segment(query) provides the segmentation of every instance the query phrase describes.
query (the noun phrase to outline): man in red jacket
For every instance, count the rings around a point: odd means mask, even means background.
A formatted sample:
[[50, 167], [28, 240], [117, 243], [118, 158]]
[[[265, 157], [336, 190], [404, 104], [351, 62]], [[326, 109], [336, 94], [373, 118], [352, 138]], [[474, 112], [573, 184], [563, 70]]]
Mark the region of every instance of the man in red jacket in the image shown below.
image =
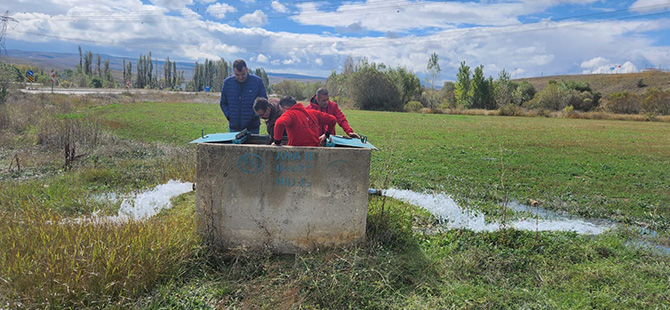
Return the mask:
[[325, 140], [325, 133], [334, 134], [334, 130], [336, 123], [336, 119], [331, 115], [317, 111], [311, 110], [307, 110], [302, 104], [298, 104], [292, 97], [288, 96], [282, 98], [279, 103], [285, 112], [276, 120], [273, 136], [273, 141], [272, 145], [281, 145], [282, 133], [286, 130], [288, 137], [288, 146], [319, 146], [321, 142]]
[[314, 96], [310, 99], [310, 103], [307, 107], [307, 109], [311, 109], [326, 113], [331, 115], [335, 117], [338, 123], [344, 130], [347, 135], [353, 138], [361, 138], [357, 133], [356, 134], [350, 126], [345, 116], [341, 111], [338, 106], [335, 102], [329, 100], [328, 90], [325, 88], [319, 88]]

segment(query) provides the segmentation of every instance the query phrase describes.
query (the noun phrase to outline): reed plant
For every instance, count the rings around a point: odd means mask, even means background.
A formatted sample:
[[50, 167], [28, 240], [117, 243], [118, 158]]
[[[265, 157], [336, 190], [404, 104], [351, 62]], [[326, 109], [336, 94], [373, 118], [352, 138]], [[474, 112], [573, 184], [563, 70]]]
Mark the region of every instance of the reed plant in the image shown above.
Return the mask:
[[145, 221], [111, 222], [101, 219], [80, 220], [64, 217], [51, 209], [31, 208], [20, 213], [4, 211], [0, 213], [0, 261], [0, 305], [7, 305], [11, 308], [63, 308], [96, 307], [117, 303], [129, 298], [134, 298], [149, 291], [158, 284], [173, 277], [178, 277], [188, 262], [198, 252], [199, 240], [194, 231], [192, 212], [173, 212], [168, 215], [155, 217]]

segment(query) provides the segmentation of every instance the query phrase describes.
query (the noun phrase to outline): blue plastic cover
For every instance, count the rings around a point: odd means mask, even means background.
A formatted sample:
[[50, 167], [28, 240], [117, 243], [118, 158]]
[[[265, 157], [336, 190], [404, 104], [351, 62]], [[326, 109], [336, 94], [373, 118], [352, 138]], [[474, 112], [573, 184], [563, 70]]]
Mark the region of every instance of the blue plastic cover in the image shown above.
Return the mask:
[[377, 150], [376, 146], [375, 148], [371, 143], [367, 142], [362, 142], [361, 139], [352, 138], [341, 136], [335, 135], [331, 135], [333, 143], [337, 146], [341, 146], [361, 148], [367, 148]]
[[235, 138], [235, 136], [240, 132], [230, 132], [226, 133], [217, 133], [204, 135], [203, 137], [197, 139], [190, 142], [191, 143], [217, 142], [232, 142]]
[[[361, 139], [352, 138], [341, 136], [331, 135], [332, 140], [335, 146], [350, 147], [363, 148], [367, 148], [376, 150], [378, 149], [368, 142], [362, 142]], [[229, 132], [227, 133], [217, 133], [204, 135], [203, 137], [194, 140], [189, 143], [200, 143], [229, 142], [233, 142], [235, 140], [235, 136], [240, 132]]]

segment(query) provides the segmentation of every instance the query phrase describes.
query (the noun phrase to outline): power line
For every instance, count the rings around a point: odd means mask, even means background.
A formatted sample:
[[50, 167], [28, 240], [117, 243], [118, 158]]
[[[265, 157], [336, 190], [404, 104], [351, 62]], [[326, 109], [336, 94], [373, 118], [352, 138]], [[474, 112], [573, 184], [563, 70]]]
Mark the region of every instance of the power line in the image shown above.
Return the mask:
[[7, 29], [8, 23], [10, 22], [14, 22], [18, 23], [19, 22], [15, 19], [9, 16], [9, 12], [7, 9], [4, 16], [0, 16], [0, 20], [2, 21], [2, 29], [0, 33], [0, 56], [5, 55], [7, 55], [7, 52], [5, 44], [5, 40]]

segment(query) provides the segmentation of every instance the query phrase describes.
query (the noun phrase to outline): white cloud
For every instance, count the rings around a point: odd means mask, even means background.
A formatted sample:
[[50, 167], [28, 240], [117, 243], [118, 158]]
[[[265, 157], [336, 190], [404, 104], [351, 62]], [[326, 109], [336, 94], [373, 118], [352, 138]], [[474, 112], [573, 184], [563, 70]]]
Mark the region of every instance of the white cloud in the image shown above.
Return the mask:
[[225, 18], [225, 15], [228, 13], [235, 12], [236, 10], [234, 7], [228, 4], [224, 3], [217, 3], [210, 5], [206, 10], [206, 12], [215, 17], [221, 19]]
[[273, 0], [271, 4], [272, 8], [277, 12], [281, 13], [285, 13], [288, 12], [288, 8], [283, 4], [280, 2], [276, 0]]
[[[440, 29], [451, 29], [461, 24], [506, 25], [519, 24], [517, 16], [543, 10], [547, 5], [531, 2], [527, 3], [509, 2], [486, 4], [469, 3], [451, 1], [445, 2], [413, 2], [405, 0], [389, 2], [382, 0], [369, 0], [363, 3], [358, 2], [341, 5], [334, 10], [320, 10], [320, 4], [314, 3], [305, 3], [298, 5], [301, 14], [292, 17], [295, 21], [305, 25], [318, 25], [330, 27], [346, 27], [358, 23], [365, 29], [383, 32], [401, 32], [413, 29], [420, 29], [429, 27]], [[332, 8], [328, 5], [325, 9]]]
[[[588, 70], [583, 70], [582, 73], [585, 74], [609, 74], [614, 73], [612, 74], [625, 73], [631, 73], [638, 72], [638, 68], [631, 62], [627, 61], [622, 64], [615, 64], [603, 62], [598, 61], [599, 66], [593, 66]], [[601, 60], [607, 60], [601, 57], [597, 57]], [[581, 66], [584, 67], [584, 64]]]
[[251, 4], [255, 3], [255, 0], [242, 0], [242, 2], [249, 4]]
[[582, 62], [581, 67], [581, 68], [586, 69], [582, 72], [585, 73], [590, 73], [594, 68], [605, 67], [603, 66], [608, 66], [612, 63], [606, 58], [598, 56], [587, 61]]
[[[668, 18], [605, 20], [596, 23], [572, 21], [554, 22], [550, 20], [534, 23], [519, 24], [515, 16], [567, 1], [495, 2], [480, 4], [448, 2], [428, 6], [415, 2], [404, 2], [407, 16], [375, 23], [358, 17], [348, 17], [344, 10], [345, 6], [323, 3], [320, 9], [314, 3], [302, 3], [302, 13], [309, 5], [314, 8], [312, 19], [322, 19], [331, 28], [346, 27], [378, 30], [383, 27], [392, 28], [383, 36], [350, 36], [340, 33], [294, 33], [286, 31], [270, 31], [259, 27], [267, 23], [268, 17], [259, 10], [240, 19], [240, 23], [250, 27], [243, 27], [203, 19], [190, 9], [182, 8], [180, 17], [169, 8], [143, 4], [136, 0], [101, 0], [94, 3], [82, 0], [69, 0], [67, 6], [53, 0], [43, 2], [20, 0], [24, 9], [33, 6], [52, 15], [32, 11], [9, 15], [20, 20], [20, 26], [7, 32], [9, 50], [18, 42], [44, 42], [50, 45], [59, 41], [71, 43], [74, 54], [79, 44], [88, 46], [83, 48], [102, 53], [108, 48], [131, 57], [150, 51], [154, 57], [194, 61], [208, 59], [255, 59], [270, 71], [326, 76], [333, 70], [340, 70], [347, 56], [362, 57], [392, 67], [403, 66], [423, 75], [431, 52], [439, 54], [442, 71], [440, 79], [454, 79], [460, 63], [464, 61], [473, 68], [483, 64], [486, 75], [497, 77], [499, 70], [505, 69], [519, 78], [533, 76], [599, 71], [621, 63], [623, 71], [670, 64], [670, 49], [665, 42], [653, 39], [649, 34], [668, 30], [670, 23]], [[491, 16], [489, 25], [512, 21], [510, 26], [482, 26], [475, 28], [454, 28], [455, 23]], [[428, 11], [425, 20], [418, 14], [409, 16], [409, 12], [427, 8], [444, 11], [446, 7], [453, 9], [441, 21]], [[428, 32], [418, 31], [408, 33], [410, 17], [416, 25], [437, 25]], [[364, 4], [369, 17], [371, 12], [383, 16], [381, 9], [371, 11], [372, 5], [382, 5], [376, 0], [370, 0]], [[471, 7], [470, 16], [456, 16], [459, 8]], [[219, 4], [220, 12], [228, 13], [225, 4]], [[11, 10], [20, 7], [10, 1], [7, 5]], [[187, 2], [169, 1], [170, 5]], [[519, 12], [511, 12], [513, 7], [519, 8]]]
[[171, 9], [180, 9], [184, 8], [188, 5], [192, 5], [193, 4], [193, 0], [151, 0], [151, 3], [157, 6], [161, 7], [165, 7]]
[[266, 24], [267, 22], [267, 18], [266, 14], [262, 11], [261, 10], [257, 10], [252, 13], [243, 15], [244, 16], [240, 17], [240, 21], [243, 25], [248, 26], [255, 27], [259, 27]]
[[364, 31], [365, 30], [363, 25], [362, 22], [358, 21], [358, 22], [353, 23], [345, 27], [335, 27], [337, 32], [342, 33], [360, 33]]
[[643, 12], [651, 12], [661, 10], [666, 10], [670, 9], [670, 1], [666, 0], [638, 0], [630, 6], [630, 10], [634, 11]]

